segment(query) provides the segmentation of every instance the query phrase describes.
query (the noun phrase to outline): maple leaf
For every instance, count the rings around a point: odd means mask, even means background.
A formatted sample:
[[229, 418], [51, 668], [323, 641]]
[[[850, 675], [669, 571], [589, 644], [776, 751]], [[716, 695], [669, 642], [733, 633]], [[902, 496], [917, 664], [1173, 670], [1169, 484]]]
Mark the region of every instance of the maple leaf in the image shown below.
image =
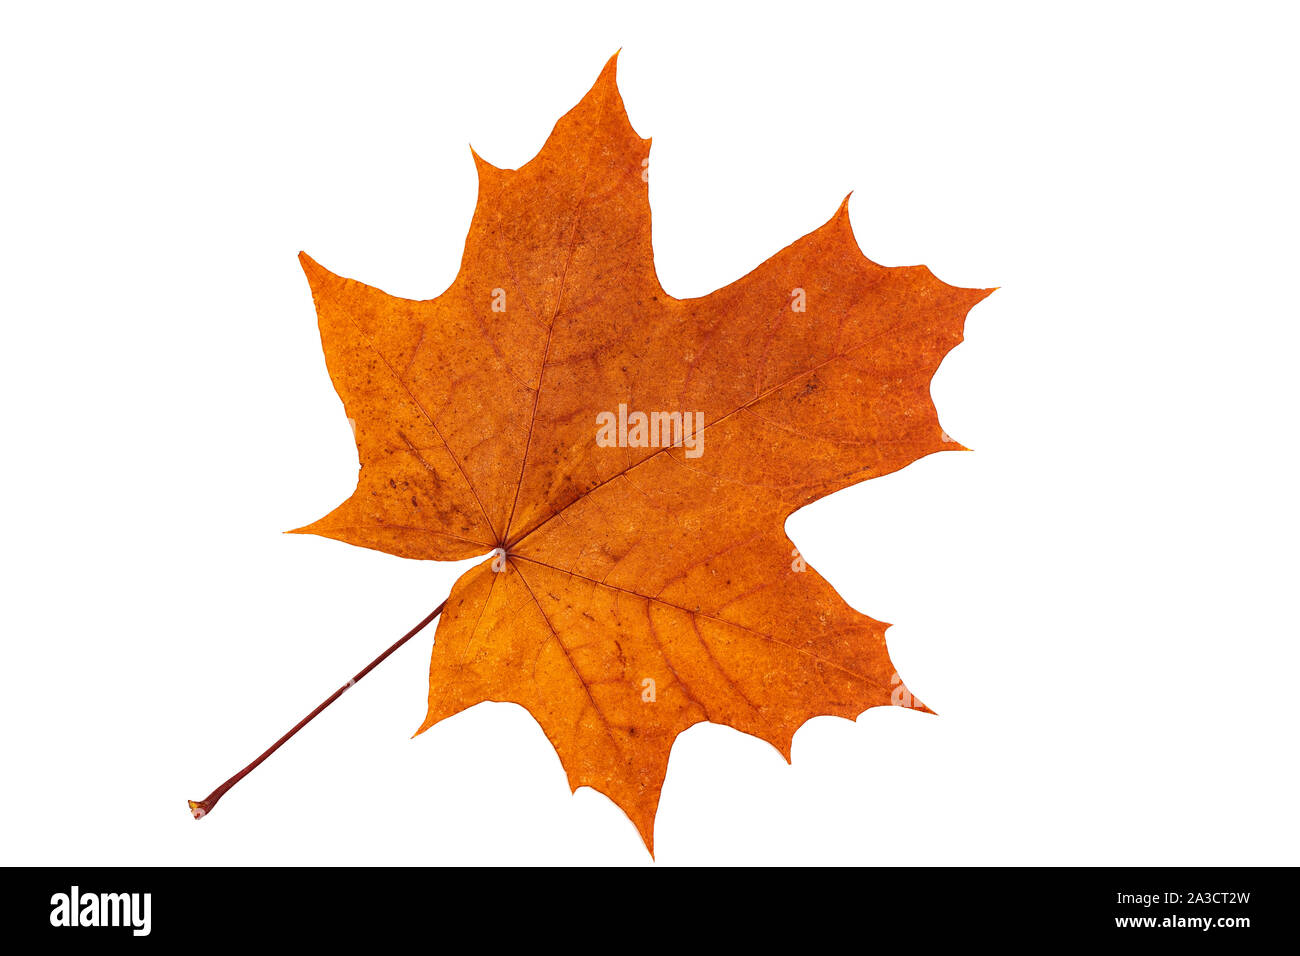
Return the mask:
[[863, 257], [850, 228], [846, 199], [829, 221], [727, 287], [697, 299], [676, 299], [661, 289], [654, 270], [646, 170], [649, 146], [630, 126], [615, 80], [615, 55], [582, 101], [559, 121], [538, 156], [516, 171], [496, 168], [475, 155], [480, 189], [458, 276], [437, 299], [413, 302], [331, 273], [303, 254], [331, 378], [354, 425], [361, 468], [355, 493], [327, 516], [300, 530], [409, 558], [447, 560], [490, 556], [457, 580], [439, 621], [431, 661], [428, 713], [418, 732], [481, 701], [509, 701], [527, 708], [551, 739], [573, 787], [592, 786], [625, 810], [652, 851], [654, 818], [674, 738], [700, 720], [723, 724], [771, 742], [789, 761], [793, 733], [813, 715], [856, 717], [869, 707], [894, 703], [925, 710], [900, 681], [886, 649], [885, 625], [854, 610], [802, 559], [783, 529], [790, 512], [837, 489], [896, 470], [932, 452], [962, 448], [941, 432], [928, 383], [946, 353], [961, 341], [966, 312], [991, 291], [949, 287], [923, 266], [887, 269]]

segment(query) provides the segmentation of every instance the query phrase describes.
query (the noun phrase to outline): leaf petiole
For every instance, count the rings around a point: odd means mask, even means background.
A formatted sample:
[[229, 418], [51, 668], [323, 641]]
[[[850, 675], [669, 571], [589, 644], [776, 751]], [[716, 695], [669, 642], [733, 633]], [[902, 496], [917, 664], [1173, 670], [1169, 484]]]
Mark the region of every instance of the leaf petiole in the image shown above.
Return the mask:
[[339, 688], [258, 757], [219, 786], [202, 801], [187, 801], [193, 817], [197, 820], [211, 812], [221, 797], [295, 735], [350, 688], [439, 616], [447, 601], [443, 601], [421, 621], [377, 657], [345, 684]]

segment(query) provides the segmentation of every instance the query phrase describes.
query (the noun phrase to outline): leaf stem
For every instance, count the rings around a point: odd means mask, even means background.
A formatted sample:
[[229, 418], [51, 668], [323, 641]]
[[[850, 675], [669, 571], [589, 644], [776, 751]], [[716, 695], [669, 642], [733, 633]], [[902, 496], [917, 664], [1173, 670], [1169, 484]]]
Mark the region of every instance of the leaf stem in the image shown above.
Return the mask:
[[211, 812], [221, 797], [301, 730], [352, 686], [363, 678], [398, 649], [433, 621], [445, 609], [445, 600], [421, 621], [326, 699], [264, 752], [241, 770], [223, 783], [201, 801], [187, 801], [194, 819], [200, 819]]

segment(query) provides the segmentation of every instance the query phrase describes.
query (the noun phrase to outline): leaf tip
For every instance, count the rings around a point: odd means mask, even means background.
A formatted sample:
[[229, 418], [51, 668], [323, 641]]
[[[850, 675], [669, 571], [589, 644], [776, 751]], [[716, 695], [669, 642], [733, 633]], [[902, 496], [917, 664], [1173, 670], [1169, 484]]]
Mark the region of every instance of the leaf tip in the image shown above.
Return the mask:
[[606, 62], [597, 79], [581, 104], [593, 104], [601, 100], [613, 105], [609, 121], [624, 129], [648, 148], [649, 140], [640, 136], [632, 126], [618, 85], [617, 72], [618, 61], [622, 48], [620, 47]]
[[854, 191], [850, 191], [839, 204], [834, 214], [823, 228], [839, 241], [851, 247], [864, 260], [872, 266], [876, 264], [865, 256], [853, 230], [849, 209], [849, 203]]
[[637, 829], [643, 840], [645, 846], [653, 861], [655, 858], [654, 835], [654, 825], [652, 816], [648, 826], [644, 827], [638, 822], [636, 824]]
[[504, 172], [501, 168], [496, 166], [485, 159], [476, 151], [472, 144], [468, 144], [476, 169], [481, 179], [488, 174], [494, 174]]
[[585, 99], [589, 98], [599, 90], [603, 95], [612, 92], [616, 95], [618, 91], [617, 82], [617, 65], [619, 54], [622, 48], [618, 49], [606, 62], [591, 89]]
[[313, 293], [317, 292], [325, 282], [336, 277], [312, 258], [304, 251], [299, 251], [298, 258], [302, 269], [307, 278]]

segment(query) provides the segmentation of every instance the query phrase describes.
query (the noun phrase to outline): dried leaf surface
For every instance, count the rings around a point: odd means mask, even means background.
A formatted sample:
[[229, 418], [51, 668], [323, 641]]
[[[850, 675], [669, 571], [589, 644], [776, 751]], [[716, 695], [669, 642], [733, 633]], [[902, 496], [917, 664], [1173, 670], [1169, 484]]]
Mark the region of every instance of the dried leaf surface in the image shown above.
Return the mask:
[[[356, 492], [329, 515], [300, 530], [411, 558], [447, 560], [491, 555], [457, 582], [439, 623], [431, 662], [428, 713], [420, 731], [481, 701], [515, 701], [534, 715], [559, 754], [572, 787], [592, 786], [622, 806], [651, 847], [654, 818], [674, 738], [697, 721], [722, 723], [769, 741], [789, 760], [792, 736], [809, 717], [828, 714], [854, 718], [868, 708], [897, 702], [923, 710], [901, 684], [886, 651], [885, 625], [849, 608], [825, 579], [803, 563], [783, 529], [790, 512], [837, 489], [891, 472], [935, 451], [962, 448], [942, 433], [929, 393], [930, 380], [945, 354], [960, 342], [966, 313], [991, 291], [951, 288], [923, 267], [884, 268], [863, 257], [850, 228], [846, 201], [828, 222], [730, 285], [700, 299], [674, 299], [661, 288], [654, 271], [646, 166], [650, 144], [632, 129], [617, 90], [613, 58], [585, 98], [559, 121], [540, 153], [518, 171], [497, 169], [476, 156], [480, 191], [458, 278], [435, 300], [409, 301], [331, 273], [304, 255], [330, 375], [354, 425], [361, 467]], [[598, 444], [598, 416], [620, 408], [702, 417], [703, 432], [645, 447]]]

